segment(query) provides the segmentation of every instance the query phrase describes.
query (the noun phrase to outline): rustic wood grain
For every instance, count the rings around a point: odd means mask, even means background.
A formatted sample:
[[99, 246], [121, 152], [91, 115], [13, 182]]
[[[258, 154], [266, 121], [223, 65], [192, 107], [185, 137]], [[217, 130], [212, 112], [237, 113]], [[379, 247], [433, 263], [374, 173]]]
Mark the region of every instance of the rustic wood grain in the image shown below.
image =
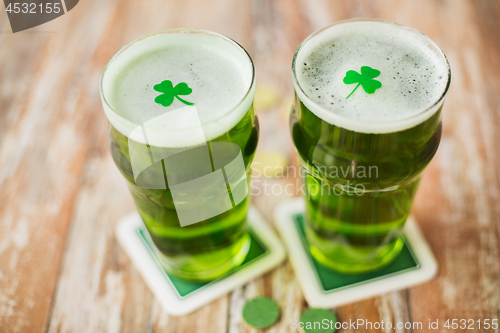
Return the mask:
[[[182, 1], [82, 0], [71, 12], [47, 24], [12, 35], [4, 10], [0, 13], [0, 332], [259, 332], [242, 322], [241, 310], [246, 299], [262, 294], [275, 298], [282, 310], [280, 321], [265, 332], [291, 332], [289, 325], [307, 306], [290, 264], [286, 262], [278, 268], [187, 316], [173, 317], [165, 313], [115, 239], [114, 228], [118, 219], [134, 208], [124, 181], [111, 160], [107, 146], [107, 123], [100, 104], [98, 84], [100, 74], [107, 60], [124, 44], [147, 33], [174, 27], [192, 27], [217, 31], [237, 40], [249, 51], [256, 65], [258, 85], [272, 89], [281, 99], [267, 111], [258, 109], [262, 133], [258, 150], [285, 152], [291, 165], [297, 164], [288, 131], [288, 114], [292, 96], [291, 60], [297, 46], [310, 33], [335, 21], [356, 17], [388, 19], [414, 27], [432, 38], [446, 53], [452, 68], [452, 84], [443, 112], [443, 137], [438, 153], [425, 172], [413, 211], [438, 260], [440, 268], [437, 278], [420, 286], [340, 307], [336, 311], [342, 322], [361, 318], [373, 321], [418, 321], [426, 324], [428, 320], [500, 318], [500, 120], [500, 2], [496, 0], [372, 0], [343, 1], [320, 0], [190, 0]], [[254, 203], [270, 222], [275, 205], [288, 196], [262, 193], [253, 198]], [[292, 176], [276, 179], [259, 179], [257, 185], [261, 190], [273, 184], [301, 184]], [[411, 330], [385, 330], [384, 332], [415, 332]]]

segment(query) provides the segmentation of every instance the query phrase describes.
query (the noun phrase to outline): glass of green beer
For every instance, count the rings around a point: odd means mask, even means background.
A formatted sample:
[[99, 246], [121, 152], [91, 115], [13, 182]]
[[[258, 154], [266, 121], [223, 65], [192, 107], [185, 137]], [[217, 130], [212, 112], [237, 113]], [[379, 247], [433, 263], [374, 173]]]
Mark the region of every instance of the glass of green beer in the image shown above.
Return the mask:
[[302, 164], [306, 210], [305, 214], [307, 242], [312, 256], [323, 265], [343, 273], [362, 273], [378, 269], [387, 265], [398, 255], [403, 246], [402, 229], [408, 217], [423, 171], [436, 153], [441, 138], [441, 108], [450, 83], [450, 69], [445, 55], [429, 38], [415, 30], [395, 23], [375, 20], [351, 20], [336, 23], [312, 34], [300, 45], [295, 54], [292, 67], [295, 96], [290, 122], [292, 138]]
[[160, 32], [143, 37], [125, 46], [109, 61], [101, 76], [101, 96], [104, 109], [110, 124], [109, 139], [112, 158], [126, 180], [138, 210], [153, 242], [157, 257], [167, 272], [191, 281], [208, 281], [222, 276], [242, 263], [248, 252], [250, 241], [246, 220], [249, 205], [248, 190], [250, 167], [258, 142], [259, 128], [253, 105], [255, 89], [255, 70], [250, 56], [238, 43], [226, 37], [209, 31], [181, 29]]

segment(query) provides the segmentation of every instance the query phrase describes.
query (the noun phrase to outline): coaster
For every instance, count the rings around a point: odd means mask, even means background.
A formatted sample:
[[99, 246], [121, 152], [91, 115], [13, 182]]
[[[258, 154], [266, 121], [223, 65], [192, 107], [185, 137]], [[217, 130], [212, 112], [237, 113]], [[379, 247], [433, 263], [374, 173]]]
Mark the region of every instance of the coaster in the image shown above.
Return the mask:
[[310, 306], [330, 308], [372, 297], [392, 291], [404, 289], [430, 280], [437, 272], [437, 263], [430, 248], [421, 234], [418, 227], [413, 218], [409, 217], [404, 227], [403, 237], [405, 244], [399, 256], [388, 266], [374, 272], [354, 275], [340, 273], [329, 269], [319, 264], [310, 254], [307, 247], [304, 231], [304, 216], [305, 204], [302, 198], [284, 201], [275, 209], [275, 219], [282, 238], [288, 251], [289, 257], [304, 295]]
[[209, 282], [197, 282], [187, 281], [167, 273], [160, 264], [154, 253], [149, 235], [137, 211], [124, 217], [118, 222], [115, 232], [118, 240], [130, 258], [157, 299], [168, 313], [174, 315], [185, 315], [195, 310], [272, 269], [281, 263], [285, 257], [285, 251], [278, 237], [254, 207], [250, 207], [247, 217], [251, 239], [249, 252], [243, 263], [223, 277]]

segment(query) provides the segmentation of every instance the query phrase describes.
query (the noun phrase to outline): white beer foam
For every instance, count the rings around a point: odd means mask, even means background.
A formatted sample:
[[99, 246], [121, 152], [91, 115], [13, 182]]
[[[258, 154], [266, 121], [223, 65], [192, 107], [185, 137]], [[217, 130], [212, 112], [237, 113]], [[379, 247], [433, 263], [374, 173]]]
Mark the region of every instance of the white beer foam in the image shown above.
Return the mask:
[[[443, 54], [431, 40], [415, 30], [387, 22], [379, 21], [354, 21], [337, 24], [320, 32], [312, 38], [305, 41], [295, 59], [294, 86], [300, 99], [308, 109], [320, 118], [332, 124], [354, 131], [368, 133], [384, 133], [395, 132], [410, 128], [424, 121], [434, 114], [442, 104], [442, 97], [447, 88], [449, 79], [448, 64]], [[382, 87], [371, 94], [366, 93], [361, 86], [347, 99], [346, 98], [357, 85], [342, 83], [347, 71], [353, 70], [359, 73], [362, 66], [368, 66], [382, 73], [374, 79], [382, 82]]]
[[[153, 86], [169, 79], [175, 85], [184, 82], [193, 90], [190, 95], [180, 95], [179, 97], [194, 104], [203, 128], [205, 139], [210, 140], [224, 134], [238, 123], [244, 116], [250, 107], [254, 96], [253, 66], [249, 57], [236, 43], [222, 36], [207, 32], [198, 33], [191, 30], [180, 30], [176, 32], [159, 33], [145, 37], [124, 47], [108, 64], [103, 74], [101, 84], [104, 108], [110, 122], [117, 130], [127, 136], [136, 128], [164, 114], [187, 106], [176, 98], [170, 106], [165, 107], [155, 102], [155, 98], [162, 93], [153, 90]], [[148, 132], [149, 145], [162, 147], [183, 147], [194, 146], [205, 143], [200, 140], [200, 136], [191, 135], [192, 124], [177, 122], [174, 125], [176, 136], [166, 136], [164, 130], [158, 131], [152, 127]]]

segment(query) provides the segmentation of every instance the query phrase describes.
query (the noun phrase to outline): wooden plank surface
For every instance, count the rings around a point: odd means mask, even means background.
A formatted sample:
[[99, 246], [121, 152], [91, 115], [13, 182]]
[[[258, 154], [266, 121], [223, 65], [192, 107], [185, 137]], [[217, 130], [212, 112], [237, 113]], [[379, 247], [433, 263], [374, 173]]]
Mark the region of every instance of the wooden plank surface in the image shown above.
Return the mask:
[[[291, 59], [298, 44], [312, 32], [335, 21], [356, 17], [388, 19], [414, 27], [432, 38], [446, 53], [452, 68], [452, 85], [443, 110], [443, 138], [437, 154], [425, 173], [413, 210], [439, 262], [439, 274], [434, 280], [414, 288], [377, 297], [335, 309], [342, 322], [361, 318], [373, 321], [421, 321], [454, 319], [498, 319], [500, 310], [500, 71], [500, 0], [362, 0], [358, 1], [306, 0], [188, 0], [184, 1], [82, 0], [71, 12], [47, 24], [16, 34], [11, 34], [5, 10], [0, 9], [0, 332], [258, 332], [241, 322], [241, 309], [245, 300], [259, 294], [267, 295], [277, 300], [282, 310], [281, 321], [266, 332], [292, 332], [288, 321], [298, 318], [306, 304], [289, 262], [187, 316], [173, 318], [163, 311], [115, 239], [113, 231], [117, 220], [134, 208], [124, 181], [112, 162], [107, 145], [107, 122], [100, 104], [98, 84], [100, 74], [107, 60], [124, 44], [147, 33], [174, 27], [204, 28], [227, 35], [241, 43], [250, 53], [256, 64], [258, 85], [281, 97], [266, 110], [258, 110], [262, 130], [259, 151], [282, 151], [295, 164], [295, 154], [289, 136], [287, 118], [292, 96]], [[252, 201], [271, 222], [273, 209], [286, 195], [261, 194]], [[278, 179], [261, 179], [259, 185], [298, 183], [292, 176]], [[492, 329], [476, 330], [482, 332], [499, 332]]]

